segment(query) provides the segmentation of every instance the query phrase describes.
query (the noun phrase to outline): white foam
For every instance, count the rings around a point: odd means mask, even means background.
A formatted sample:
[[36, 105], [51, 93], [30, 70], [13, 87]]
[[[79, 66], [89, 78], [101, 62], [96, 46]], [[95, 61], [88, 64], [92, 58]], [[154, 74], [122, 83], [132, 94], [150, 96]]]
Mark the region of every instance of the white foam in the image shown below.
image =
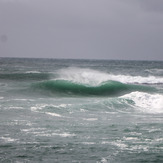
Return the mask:
[[4, 97], [0, 97], [0, 100], [4, 99]]
[[149, 133], [156, 132], [161, 132], [162, 131], [161, 128], [153, 128], [148, 130]]
[[45, 112], [46, 114], [57, 117], [63, 117], [59, 114], [49, 112]]
[[22, 109], [24, 108], [22, 107], [20, 107], [12, 106], [8, 108], [11, 109], [19, 109], [17, 110]]
[[123, 150], [127, 148], [129, 146], [127, 145], [123, 142], [119, 140], [115, 142], [113, 142], [109, 143], [118, 147]]
[[[103, 163], [109, 163], [107, 159], [106, 158], [102, 158], [100, 162]], [[99, 163], [98, 161], [97, 163]]]
[[98, 85], [102, 83], [103, 82], [110, 80], [118, 81], [124, 83], [137, 83], [144, 84], [142, 83], [151, 84], [158, 84], [163, 83], [163, 77], [148, 76], [146, 77], [140, 76], [122, 75], [117, 75], [111, 74], [104, 72], [99, 71], [90, 69], [81, 68], [69, 67], [71, 68], [63, 69], [62, 69], [58, 71], [59, 79], [72, 81], [77, 83], [81, 83], [91, 85]]
[[36, 71], [27, 71], [24, 73], [40, 73], [42, 72]]
[[47, 107], [52, 107], [60, 109], [60, 108], [64, 108], [70, 105], [71, 104], [64, 104], [54, 105], [42, 104], [38, 104], [35, 106], [31, 107], [31, 111], [36, 112], [38, 112], [46, 114], [57, 117], [63, 117], [63, 116], [59, 114], [52, 111], [53, 112], [49, 112], [48, 109], [46, 111], [46, 107], [49, 108]]
[[88, 111], [84, 109], [80, 109], [80, 112], [86, 112]]
[[0, 139], [4, 140], [6, 142], [14, 142], [18, 140], [19, 139], [15, 139], [8, 137], [0, 137]]
[[136, 91], [138, 92], [133, 92], [129, 94], [119, 97], [122, 98], [128, 99], [134, 101], [135, 105], [139, 109], [144, 112], [155, 113], [163, 113], [163, 95], [159, 94], [150, 94], [142, 92], [140, 92]]
[[154, 140], [157, 142], [163, 142], [163, 138], [158, 138]]
[[82, 142], [82, 144], [87, 145], [93, 145], [97, 143], [93, 142]]
[[54, 133], [51, 135], [55, 136], [68, 137], [72, 137], [76, 135], [74, 134], [72, 134], [64, 132], [65, 133]]
[[30, 99], [14, 99], [12, 100], [19, 101], [34, 101], [36, 100]]
[[69, 106], [71, 106], [71, 104], [62, 104], [56, 105], [50, 104], [52, 105], [46, 104], [38, 104], [35, 106], [31, 107], [31, 111], [43, 110], [44, 109], [47, 107], [61, 108], [65, 108]]
[[123, 75], [112, 75], [110, 76], [111, 80], [117, 80], [123, 83], [131, 83], [146, 84], [159, 84], [163, 83], [163, 77], [148, 76], [148, 77], [137, 76]]
[[83, 120], [88, 121], [95, 121], [99, 119], [97, 118], [83, 118]]
[[156, 69], [148, 69], [144, 71], [148, 72], [152, 74], [161, 75], [163, 74], [163, 69], [159, 69], [155, 68]]
[[110, 144], [110, 141], [102, 141], [101, 144]]
[[36, 132], [40, 131], [41, 131], [41, 132], [46, 130], [46, 128], [30, 128], [28, 129], [21, 129], [21, 131], [29, 133], [30, 132], [31, 132], [38, 131]]
[[129, 141], [131, 141], [140, 140], [136, 137], [124, 137], [123, 139]]

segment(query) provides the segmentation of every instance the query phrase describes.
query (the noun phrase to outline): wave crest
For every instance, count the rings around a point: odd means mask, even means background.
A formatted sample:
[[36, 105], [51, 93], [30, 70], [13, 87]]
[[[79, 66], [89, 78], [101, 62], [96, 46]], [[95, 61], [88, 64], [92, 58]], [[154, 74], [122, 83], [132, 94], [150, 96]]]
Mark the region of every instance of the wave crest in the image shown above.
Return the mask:
[[109, 73], [99, 71], [95, 70], [89, 69], [70, 67], [71, 68], [63, 69], [59, 70], [58, 73], [59, 79], [63, 80], [67, 80], [79, 83], [81, 83], [93, 85], [98, 85], [102, 83], [110, 80], [117, 81], [122, 83], [131, 84], [163, 84], [163, 77], [149, 76], [140, 76], [122, 75], [124, 74], [117, 75]]

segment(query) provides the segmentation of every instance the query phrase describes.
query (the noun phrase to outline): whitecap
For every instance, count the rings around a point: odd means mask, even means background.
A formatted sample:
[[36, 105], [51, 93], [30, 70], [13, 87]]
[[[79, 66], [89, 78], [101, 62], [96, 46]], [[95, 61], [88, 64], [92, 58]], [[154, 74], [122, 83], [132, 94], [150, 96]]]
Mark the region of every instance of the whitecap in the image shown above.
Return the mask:
[[0, 97], [0, 100], [4, 99], [4, 97]]
[[48, 112], [45, 112], [46, 114], [57, 117], [62, 117], [60, 114]]
[[97, 118], [83, 118], [83, 120], [88, 121], [95, 121], [99, 119]]
[[23, 109], [23, 107], [12, 106], [8, 108], [11, 109], [17, 109], [15, 110], [19, 109], [17, 110], [22, 109]]
[[12, 99], [15, 101], [34, 101], [36, 100], [30, 99]]
[[155, 68], [156, 69], [147, 69], [144, 71], [151, 73], [151, 74], [162, 75], [163, 73], [163, 69], [159, 69]]
[[102, 141], [101, 144], [110, 144], [110, 141]]
[[163, 95], [159, 94], [152, 94], [141, 92], [135, 91], [137, 92], [133, 92], [129, 94], [122, 96], [119, 98], [123, 98], [131, 100], [135, 103], [134, 104], [137, 108], [138, 109], [144, 112], [153, 113], [163, 113]]
[[123, 150], [127, 148], [129, 146], [127, 145], [121, 141], [117, 141], [115, 142], [114, 142], [109, 143], [118, 147]]
[[36, 71], [27, 71], [24, 73], [40, 73], [42, 72]]
[[110, 79], [112, 80], [116, 80], [123, 83], [127, 83], [132, 84], [132, 83], [145, 84], [162, 84], [163, 82], [163, 77], [147, 76], [148, 77], [138, 76], [122, 75], [110, 75]]
[[65, 133], [53, 133], [51, 134], [55, 136], [66, 137], [72, 137], [76, 135], [74, 134], [72, 134], [64, 132]]
[[93, 142], [82, 142], [82, 144], [87, 145], [93, 145], [97, 143]]
[[18, 140], [19, 139], [15, 139], [8, 137], [2, 137], [4, 136], [0, 137], [0, 139], [4, 140], [6, 142], [14, 142]]
[[136, 137], [123, 137], [124, 140], [129, 141], [135, 141], [140, 140]]

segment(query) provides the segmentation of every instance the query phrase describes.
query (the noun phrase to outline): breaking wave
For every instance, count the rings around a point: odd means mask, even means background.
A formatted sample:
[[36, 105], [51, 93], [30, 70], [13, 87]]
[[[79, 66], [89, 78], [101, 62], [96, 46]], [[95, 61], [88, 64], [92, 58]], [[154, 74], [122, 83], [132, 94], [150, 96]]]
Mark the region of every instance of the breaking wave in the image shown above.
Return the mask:
[[56, 78], [49, 80], [45, 80], [41, 82], [38, 82], [33, 85], [33, 88], [41, 90], [48, 91], [54, 94], [71, 95], [86, 95], [107, 96], [118, 96], [126, 94], [132, 92], [136, 91], [145, 92], [151, 92], [157, 90], [152, 87], [148, 85], [153, 84], [159, 84], [163, 83], [163, 78], [160, 77], [158, 78], [154, 76], [146, 77], [139, 76], [119, 75], [110, 74], [105, 72], [98, 71], [86, 68], [76, 68], [70, 67], [70, 68], [58, 70], [55, 74]]
[[116, 81], [123, 83], [132, 84], [163, 84], [163, 77], [149, 76], [137, 76], [125, 75], [121, 74], [117, 75], [110, 73], [103, 72], [95, 70], [84, 68], [86, 69], [77, 68], [69, 67], [71, 68], [63, 69], [62, 69], [58, 71], [58, 76], [59, 74], [60, 79], [73, 81], [73, 82], [89, 84], [93, 85], [97, 85], [102, 83], [103, 82], [111, 80]]
[[48, 80], [50, 81], [46, 81], [38, 83], [34, 85], [34, 88], [40, 89], [48, 91], [55, 93], [59, 93], [66, 94], [71, 95], [69, 94], [80, 95], [97, 95], [101, 96], [108, 95], [113, 96], [118, 95], [122, 95], [129, 92], [136, 91], [148, 91], [152, 89], [152, 88], [145, 86], [136, 85], [124, 84], [120, 82], [114, 81], [108, 80], [110, 81], [102, 82], [101, 84], [94, 86], [96, 85], [91, 85], [80, 83], [75, 83], [71, 81], [65, 80]]
[[135, 107], [136, 107], [143, 112], [154, 113], [163, 113], [163, 95], [159, 94], [151, 94], [143, 92], [135, 91], [137, 92], [133, 92], [122, 96], [120, 98], [131, 100], [132, 100]]
[[0, 79], [9, 80], [22, 80], [20, 81], [34, 80], [39, 81], [52, 79], [59, 80], [65, 80], [70, 81], [76, 83], [88, 84], [89, 85], [95, 86], [99, 85], [104, 82], [111, 81], [115, 81], [127, 84], [163, 84], [163, 77], [161, 76], [136, 76], [120, 74], [115, 74], [117, 75], [107, 72], [99, 71], [87, 68], [83, 68], [69, 67], [70, 68], [57, 70], [53, 73], [49, 73], [36, 71], [29, 71], [17, 73], [0, 73]]

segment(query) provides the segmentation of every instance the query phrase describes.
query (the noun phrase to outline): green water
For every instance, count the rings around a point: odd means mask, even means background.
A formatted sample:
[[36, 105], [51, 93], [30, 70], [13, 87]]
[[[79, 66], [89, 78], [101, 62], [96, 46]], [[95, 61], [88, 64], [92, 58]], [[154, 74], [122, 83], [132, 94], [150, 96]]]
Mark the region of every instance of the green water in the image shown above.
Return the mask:
[[45, 59], [23, 59], [1, 58], [0, 61], [0, 155], [0, 162], [51, 162], [89, 162], [104, 163], [157, 162], [163, 162], [163, 66], [163, 62], [149, 61], [109, 61], [87, 60], [67, 60]]

